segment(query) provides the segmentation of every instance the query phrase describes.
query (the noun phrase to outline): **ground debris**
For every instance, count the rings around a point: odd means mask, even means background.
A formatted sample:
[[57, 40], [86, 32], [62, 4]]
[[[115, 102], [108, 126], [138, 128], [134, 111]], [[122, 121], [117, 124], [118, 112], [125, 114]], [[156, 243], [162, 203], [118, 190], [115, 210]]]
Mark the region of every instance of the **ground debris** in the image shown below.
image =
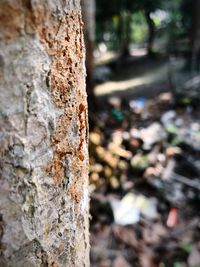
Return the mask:
[[[143, 98], [133, 99], [123, 99], [116, 97], [108, 98], [108, 105], [96, 115], [95, 123], [90, 131], [90, 170], [91, 202], [91, 214], [93, 218], [91, 222], [91, 243], [92, 247], [91, 256], [91, 266], [109, 266], [162, 267], [191, 266], [198, 264], [200, 231], [199, 222], [200, 212], [199, 208], [200, 192], [200, 109], [192, 106], [192, 100], [186, 105], [180, 104], [180, 100], [167, 91], [151, 101]], [[93, 246], [100, 247], [97, 253]]]

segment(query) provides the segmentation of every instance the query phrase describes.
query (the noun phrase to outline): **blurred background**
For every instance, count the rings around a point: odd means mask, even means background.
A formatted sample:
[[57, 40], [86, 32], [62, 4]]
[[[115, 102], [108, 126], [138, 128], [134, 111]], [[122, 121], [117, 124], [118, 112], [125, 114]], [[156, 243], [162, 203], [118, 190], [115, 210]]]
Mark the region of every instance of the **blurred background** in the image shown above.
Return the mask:
[[200, 267], [200, 261], [200, 108], [200, 0], [82, 0], [82, 7], [86, 50], [87, 86], [89, 109], [90, 135], [89, 134], [90, 164], [91, 218], [90, 222], [91, 252], [91, 267]]

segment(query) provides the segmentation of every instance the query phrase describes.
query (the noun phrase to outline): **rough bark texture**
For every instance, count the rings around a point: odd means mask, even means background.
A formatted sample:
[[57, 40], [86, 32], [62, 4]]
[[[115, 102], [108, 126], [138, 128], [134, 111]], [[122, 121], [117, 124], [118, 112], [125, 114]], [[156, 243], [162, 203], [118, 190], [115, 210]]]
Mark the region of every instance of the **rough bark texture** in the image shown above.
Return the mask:
[[89, 266], [88, 219], [88, 160], [87, 137], [87, 108], [85, 88], [84, 49], [81, 17], [79, 0], [0, 0], [0, 125], [1, 129], [0, 138], [1, 165], [0, 194], [0, 266], [26, 267], [45, 266], [58, 267]]

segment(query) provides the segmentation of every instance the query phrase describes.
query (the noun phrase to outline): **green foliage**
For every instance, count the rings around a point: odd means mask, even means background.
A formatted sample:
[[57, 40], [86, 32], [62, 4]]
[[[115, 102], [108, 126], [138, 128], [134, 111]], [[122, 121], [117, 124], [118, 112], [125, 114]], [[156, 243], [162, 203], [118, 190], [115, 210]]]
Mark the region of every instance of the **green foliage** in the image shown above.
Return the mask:
[[188, 243], [182, 243], [181, 245], [181, 249], [186, 252], [189, 253], [191, 253], [194, 247], [192, 244]]
[[[163, 38], [163, 40], [174, 41], [177, 37], [187, 35], [191, 29], [192, 23], [192, 4], [194, 0], [170, 0], [166, 1], [158, 0], [110, 0], [111, 1], [103, 0], [96, 0], [96, 37], [97, 43], [101, 42], [105, 42], [110, 49], [117, 49], [120, 47], [120, 43], [124, 37], [128, 41], [136, 43], [146, 42], [148, 39], [148, 27], [145, 15], [148, 12], [154, 24], [159, 37]], [[127, 34], [121, 33], [124, 31], [121, 18], [123, 14], [128, 14], [131, 18], [128, 30], [129, 37], [127, 39]], [[163, 11], [167, 14], [167, 20], [162, 20], [156, 13], [158, 10]]]
[[141, 11], [140, 11], [133, 13], [133, 15], [131, 17], [131, 40], [137, 43], [139, 43], [145, 41], [148, 34], [148, 29], [145, 18], [144, 13]]

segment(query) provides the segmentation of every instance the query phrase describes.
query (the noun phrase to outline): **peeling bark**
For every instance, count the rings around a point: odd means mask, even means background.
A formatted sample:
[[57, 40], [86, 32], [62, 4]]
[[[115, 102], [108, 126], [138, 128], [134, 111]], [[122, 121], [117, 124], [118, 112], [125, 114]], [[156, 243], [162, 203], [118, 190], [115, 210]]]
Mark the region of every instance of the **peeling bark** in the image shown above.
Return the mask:
[[0, 266], [22, 267], [49, 266], [53, 267], [72, 266], [80, 267], [89, 265], [88, 216], [88, 170], [87, 105], [85, 89], [85, 76], [84, 57], [85, 51], [83, 41], [82, 23], [79, 0], [43, 0], [8, 0], [1, 0], [0, 5], [0, 52], [0, 125], [1, 129], [0, 138], [1, 171], [0, 186]]

